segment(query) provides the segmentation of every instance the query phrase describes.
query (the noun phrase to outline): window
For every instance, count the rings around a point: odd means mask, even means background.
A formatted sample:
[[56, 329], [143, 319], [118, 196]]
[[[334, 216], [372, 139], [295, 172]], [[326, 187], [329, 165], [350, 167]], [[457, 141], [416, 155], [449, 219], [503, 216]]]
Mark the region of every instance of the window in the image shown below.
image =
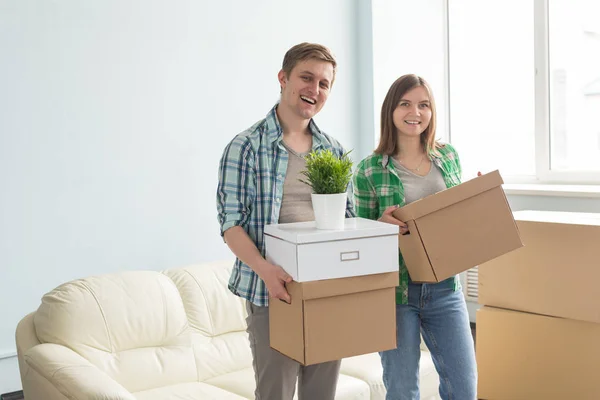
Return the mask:
[[548, 28], [549, 56], [548, 70], [550, 110], [550, 170], [563, 172], [584, 171], [600, 171], [600, 4], [597, 0], [553, 0], [548, 3]]
[[465, 179], [476, 176], [477, 171], [488, 171], [499, 169], [505, 180], [510, 176], [535, 176], [535, 84], [533, 6], [532, 1], [508, 0], [495, 2], [475, 0], [450, 0], [448, 11], [448, 34], [451, 140], [461, 154]]
[[469, 0], [439, 0], [423, 2], [408, 0], [372, 0], [373, 18], [374, 101], [376, 133], [382, 99], [395, 77], [407, 72], [422, 74], [432, 85], [438, 105], [441, 138], [450, 140], [460, 150], [465, 180], [474, 177], [477, 171], [499, 170], [507, 183], [525, 183], [600, 184], [600, 0], [517, 0], [492, 1]]

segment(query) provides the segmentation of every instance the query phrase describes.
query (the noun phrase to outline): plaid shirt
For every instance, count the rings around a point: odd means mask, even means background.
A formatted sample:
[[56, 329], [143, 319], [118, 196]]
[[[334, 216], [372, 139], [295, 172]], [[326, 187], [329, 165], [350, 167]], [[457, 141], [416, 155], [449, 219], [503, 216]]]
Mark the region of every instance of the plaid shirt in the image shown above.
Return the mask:
[[[235, 137], [226, 147], [220, 162], [217, 192], [217, 206], [221, 237], [228, 228], [241, 225], [264, 257], [265, 251], [263, 236], [263, 225], [278, 223], [288, 162], [288, 152], [282, 145], [283, 133], [277, 117], [275, 105], [265, 118]], [[228, 287], [235, 294], [248, 300], [258, 306], [267, 306], [269, 301], [266, 285], [250, 267], [236, 257]], [[339, 156], [344, 153], [344, 149], [336, 140], [322, 132], [311, 119], [309, 128], [313, 136], [312, 150], [329, 149]], [[352, 184], [349, 184], [346, 217], [355, 217], [352, 201]]]
[[[353, 177], [354, 189], [354, 199], [356, 206], [356, 212], [359, 217], [375, 220], [379, 218], [387, 207], [394, 205], [405, 206], [405, 198], [403, 185], [388, 155], [372, 154], [359, 163]], [[441, 170], [447, 188], [460, 184], [462, 172], [458, 155], [454, 147], [449, 144], [445, 144], [438, 147], [439, 154], [431, 154], [430, 157], [435, 165]], [[408, 301], [408, 291], [409, 275], [401, 253], [399, 257], [399, 264], [400, 276], [399, 285], [396, 290], [396, 303], [405, 305]], [[455, 290], [460, 289], [460, 282], [457, 276], [450, 280]]]

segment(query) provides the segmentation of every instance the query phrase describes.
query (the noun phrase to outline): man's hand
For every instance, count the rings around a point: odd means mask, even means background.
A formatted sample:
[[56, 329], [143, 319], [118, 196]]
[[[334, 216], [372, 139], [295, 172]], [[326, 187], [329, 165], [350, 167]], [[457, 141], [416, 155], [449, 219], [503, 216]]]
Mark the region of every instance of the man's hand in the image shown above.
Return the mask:
[[386, 209], [378, 220], [379, 221], [397, 225], [400, 227], [400, 234], [403, 235], [408, 233], [408, 228], [405, 222], [399, 220], [392, 215], [393, 211], [397, 209], [399, 205], [395, 205], [387, 208]]
[[292, 277], [288, 274], [285, 271], [282, 267], [269, 263], [267, 263], [257, 271], [260, 278], [264, 281], [271, 298], [280, 299], [287, 303], [291, 303], [291, 298], [284, 285], [293, 281]]
[[225, 241], [235, 255], [243, 262], [250, 266], [255, 273], [264, 281], [271, 297], [284, 300], [289, 303], [291, 299], [284, 285], [292, 281], [292, 278], [279, 266], [271, 264], [265, 260], [258, 250], [255, 244], [241, 226], [235, 226], [230, 228], [224, 233]]

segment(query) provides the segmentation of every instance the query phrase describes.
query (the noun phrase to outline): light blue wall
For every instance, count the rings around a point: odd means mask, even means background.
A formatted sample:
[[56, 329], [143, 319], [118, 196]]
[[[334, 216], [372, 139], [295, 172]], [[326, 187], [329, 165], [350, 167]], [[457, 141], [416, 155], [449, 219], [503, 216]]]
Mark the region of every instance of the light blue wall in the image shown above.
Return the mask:
[[302, 41], [320, 42], [332, 48], [340, 66], [329, 102], [316, 119], [322, 129], [338, 138], [349, 149], [358, 148], [359, 119], [357, 22], [359, 1], [338, 0], [297, 2], [276, 0], [247, 1], [243, 0], [204, 1], [124, 0], [86, 1], [3, 0], [0, 6], [0, 257], [0, 358], [0, 394], [21, 388], [13, 352], [15, 325], [25, 314], [36, 309], [43, 294], [66, 280], [125, 269], [160, 269], [232, 257], [219, 236], [215, 205], [217, 166], [223, 148], [233, 136], [263, 117], [279, 98], [277, 75], [286, 49]]

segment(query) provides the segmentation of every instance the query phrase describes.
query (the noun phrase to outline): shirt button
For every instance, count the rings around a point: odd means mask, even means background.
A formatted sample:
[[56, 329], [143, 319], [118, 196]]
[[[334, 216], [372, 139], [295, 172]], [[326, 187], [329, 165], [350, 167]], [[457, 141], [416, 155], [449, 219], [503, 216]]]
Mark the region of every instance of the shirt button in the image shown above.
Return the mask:
[[277, 204], [278, 203], [280, 202], [280, 198], [278, 196], [276, 199]]
[[277, 176], [279, 180], [282, 180], [283, 178], [284, 177], [280, 174]]

